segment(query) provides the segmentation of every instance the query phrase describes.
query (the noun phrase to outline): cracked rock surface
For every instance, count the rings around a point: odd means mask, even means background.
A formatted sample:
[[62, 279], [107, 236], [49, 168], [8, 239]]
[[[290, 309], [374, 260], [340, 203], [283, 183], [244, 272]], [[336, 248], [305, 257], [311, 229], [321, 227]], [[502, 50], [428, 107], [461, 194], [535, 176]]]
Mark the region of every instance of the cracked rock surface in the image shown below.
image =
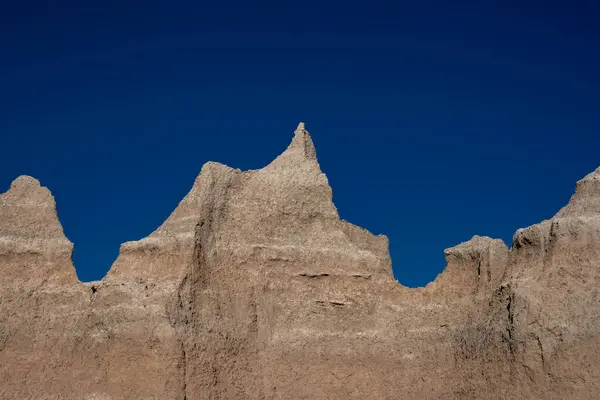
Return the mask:
[[103, 281], [79, 283], [71, 261], [72, 243], [64, 236], [51, 192], [30, 176], [17, 178], [6, 193], [0, 195], [0, 399], [259, 399], [600, 399], [600, 168], [579, 181], [572, 199], [551, 219], [516, 232], [510, 249], [500, 240], [477, 236], [446, 251], [447, 268], [425, 288], [408, 289], [393, 279], [387, 239], [339, 219], [327, 178], [321, 171], [310, 135], [300, 123], [288, 148], [262, 170], [241, 171], [213, 162], [205, 164], [190, 191], [161, 227], [142, 240], [124, 243], [116, 261]]

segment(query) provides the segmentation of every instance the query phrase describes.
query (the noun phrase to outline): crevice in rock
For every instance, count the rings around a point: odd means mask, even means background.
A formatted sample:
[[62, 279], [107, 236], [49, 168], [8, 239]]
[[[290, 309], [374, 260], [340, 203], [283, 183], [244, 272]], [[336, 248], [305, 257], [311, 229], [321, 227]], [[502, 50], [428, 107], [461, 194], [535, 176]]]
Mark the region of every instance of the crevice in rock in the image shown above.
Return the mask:
[[184, 341], [181, 342], [182, 362], [182, 384], [183, 400], [187, 400], [187, 360]]
[[543, 368], [545, 368], [545, 359], [543, 346], [541, 342], [540, 338], [537, 334], [536, 336], [537, 342], [539, 348], [542, 367]]
[[327, 273], [319, 273], [315, 274], [311, 273], [301, 273], [297, 276], [300, 276], [310, 278], [316, 278], [327, 277], [330, 275]]
[[515, 332], [514, 321], [514, 294], [511, 290], [509, 285], [505, 287], [501, 288], [501, 290], [507, 289], [508, 293], [506, 298], [507, 326], [506, 330], [507, 336], [507, 340], [510, 353], [514, 357], [516, 352], [515, 343], [514, 330]]

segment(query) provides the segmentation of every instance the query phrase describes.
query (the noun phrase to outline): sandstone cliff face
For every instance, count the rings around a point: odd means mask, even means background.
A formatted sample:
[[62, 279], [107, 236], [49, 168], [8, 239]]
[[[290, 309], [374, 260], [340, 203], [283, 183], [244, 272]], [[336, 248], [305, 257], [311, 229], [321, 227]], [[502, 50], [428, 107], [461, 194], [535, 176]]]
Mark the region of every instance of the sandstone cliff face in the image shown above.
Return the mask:
[[0, 199], [0, 399], [362, 399], [564, 398], [591, 399], [600, 396], [599, 312], [600, 224], [600, 169], [581, 180], [570, 203], [552, 219], [517, 232], [510, 250], [499, 240], [479, 236], [446, 251], [447, 269], [425, 288], [407, 289], [393, 279], [387, 239], [339, 219], [327, 179], [320, 169], [311, 137], [300, 123], [289, 147], [266, 168], [245, 172], [215, 163], [206, 163], [191, 190], [164, 224], [145, 239], [123, 244], [118, 259], [102, 282], [79, 283], [71, 262], [72, 244], [64, 237], [50, 192], [30, 177], [19, 177]]
[[38, 181], [29, 177], [21, 177], [14, 181], [8, 192], [0, 195], [0, 399], [85, 399], [126, 398], [179, 398], [181, 378], [175, 373], [165, 374], [165, 370], [177, 370], [180, 359], [180, 346], [164, 310], [165, 297], [174, 291], [161, 285], [135, 284], [127, 281], [82, 283], [78, 281], [71, 260], [72, 244], [64, 235], [56, 214], [55, 203], [48, 189], [41, 187]]

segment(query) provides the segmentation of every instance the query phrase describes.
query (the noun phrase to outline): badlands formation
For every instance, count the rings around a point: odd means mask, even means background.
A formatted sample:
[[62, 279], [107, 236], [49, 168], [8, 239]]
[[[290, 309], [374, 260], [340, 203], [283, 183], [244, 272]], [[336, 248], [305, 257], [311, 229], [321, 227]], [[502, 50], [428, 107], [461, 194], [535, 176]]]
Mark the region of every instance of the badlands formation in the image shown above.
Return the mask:
[[242, 171], [213, 162], [204, 165], [191, 190], [163, 225], [145, 239], [123, 244], [118, 258], [103, 281], [83, 283], [78, 280], [71, 260], [72, 244], [63, 233], [51, 192], [30, 176], [17, 178], [6, 193], [0, 195], [0, 399], [177, 399], [362, 399], [600, 399], [600, 168], [582, 179], [568, 205], [549, 220], [517, 231], [510, 250], [499, 240], [479, 236], [445, 251], [448, 267], [426, 288], [410, 289], [393, 280], [387, 239], [339, 219], [326, 176], [321, 172], [311, 139], [301, 123], [288, 149], [262, 170]]

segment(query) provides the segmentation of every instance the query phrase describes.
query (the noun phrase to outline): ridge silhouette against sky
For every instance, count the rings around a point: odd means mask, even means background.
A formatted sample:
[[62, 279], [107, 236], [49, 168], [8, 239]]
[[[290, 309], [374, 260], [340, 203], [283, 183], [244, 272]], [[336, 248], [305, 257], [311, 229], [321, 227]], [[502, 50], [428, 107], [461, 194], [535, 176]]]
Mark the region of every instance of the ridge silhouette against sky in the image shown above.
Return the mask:
[[229, 3], [225, 6], [127, 1], [94, 5], [71, 1], [47, 3], [4, 3], [0, 9], [0, 186], [4, 192], [18, 175], [31, 174], [52, 190], [66, 234], [75, 245], [74, 261], [81, 280], [101, 279], [117, 256], [119, 243], [144, 237], [162, 223], [191, 187], [203, 163], [212, 159], [240, 169], [260, 169], [285, 149], [298, 122], [304, 121], [314, 140], [321, 168], [328, 176], [341, 218], [389, 237], [395, 276], [406, 286], [426, 285], [445, 267], [443, 250], [479, 234], [501, 238], [510, 244], [514, 230], [553, 216], [574, 191], [573, 183], [600, 165], [600, 103], [599, 6], [587, 3], [558, 6], [547, 3], [519, 2], [507, 7], [435, 2], [381, 7], [347, 2], [281, 4]]

